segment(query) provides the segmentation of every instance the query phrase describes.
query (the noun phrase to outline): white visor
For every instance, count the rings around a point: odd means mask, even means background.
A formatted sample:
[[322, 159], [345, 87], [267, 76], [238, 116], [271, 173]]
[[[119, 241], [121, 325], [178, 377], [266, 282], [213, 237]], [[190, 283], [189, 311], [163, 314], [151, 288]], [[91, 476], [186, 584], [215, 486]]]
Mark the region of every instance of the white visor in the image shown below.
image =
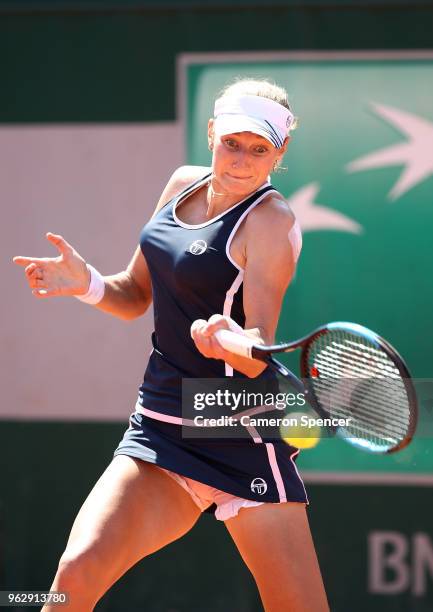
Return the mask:
[[247, 131], [255, 133], [265, 138], [277, 148], [281, 148], [290, 130], [294, 124], [294, 115], [286, 108], [277, 102], [261, 96], [245, 95], [241, 96], [224, 96], [215, 101], [214, 118], [214, 128], [215, 134], [220, 136]]

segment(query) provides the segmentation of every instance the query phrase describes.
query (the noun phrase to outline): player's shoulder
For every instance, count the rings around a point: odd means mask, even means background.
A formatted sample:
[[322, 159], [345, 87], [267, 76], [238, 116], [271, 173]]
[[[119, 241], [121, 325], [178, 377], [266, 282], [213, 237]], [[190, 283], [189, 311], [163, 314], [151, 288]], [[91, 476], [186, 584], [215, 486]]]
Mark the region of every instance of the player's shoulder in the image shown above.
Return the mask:
[[211, 172], [211, 168], [209, 167], [186, 165], [181, 166], [174, 171], [169, 180], [168, 185], [173, 189], [179, 191], [183, 189], [206, 175]]
[[174, 171], [164, 189], [160, 197], [153, 215], [154, 216], [173, 198], [177, 196], [185, 189], [199, 179], [203, 177], [211, 171], [210, 167], [194, 166], [181, 166]]
[[248, 215], [246, 225], [247, 229], [256, 235], [269, 234], [289, 231], [294, 224], [296, 220], [294, 213], [285, 199], [279, 192], [271, 192], [256, 206], [252, 209]]

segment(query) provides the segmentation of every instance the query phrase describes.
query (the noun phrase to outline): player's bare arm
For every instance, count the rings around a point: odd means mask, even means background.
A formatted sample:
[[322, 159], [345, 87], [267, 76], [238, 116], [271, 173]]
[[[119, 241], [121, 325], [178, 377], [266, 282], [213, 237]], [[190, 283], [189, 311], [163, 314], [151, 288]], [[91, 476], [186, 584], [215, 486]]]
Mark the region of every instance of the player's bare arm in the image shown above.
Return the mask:
[[[48, 232], [45, 237], [58, 251], [58, 256], [41, 258], [22, 256], [12, 258], [15, 264], [23, 266], [28, 284], [36, 298], [43, 299], [51, 297], [84, 295], [88, 291], [90, 280], [90, 273], [85, 260], [69, 242], [61, 235]], [[123, 320], [133, 320], [146, 312], [152, 301], [152, 291], [149, 271], [144, 257], [138, 245], [126, 269], [112, 275], [104, 276], [104, 297], [93, 307]], [[174, 172], [163, 191], [153, 214], [154, 215], [173, 197], [194, 180], [205, 173], [206, 168], [189, 166], [182, 166]]]

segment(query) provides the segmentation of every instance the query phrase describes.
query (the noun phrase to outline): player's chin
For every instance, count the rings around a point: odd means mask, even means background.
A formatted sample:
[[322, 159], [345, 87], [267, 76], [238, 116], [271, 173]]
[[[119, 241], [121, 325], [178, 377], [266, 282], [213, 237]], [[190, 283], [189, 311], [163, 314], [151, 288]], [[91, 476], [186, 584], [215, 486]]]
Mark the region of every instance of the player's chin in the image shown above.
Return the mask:
[[252, 175], [247, 175], [245, 176], [226, 173], [224, 176], [224, 186], [232, 193], [236, 193], [241, 195], [250, 193], [258, 188], [262, 183], [258, 181], [256, 176]]

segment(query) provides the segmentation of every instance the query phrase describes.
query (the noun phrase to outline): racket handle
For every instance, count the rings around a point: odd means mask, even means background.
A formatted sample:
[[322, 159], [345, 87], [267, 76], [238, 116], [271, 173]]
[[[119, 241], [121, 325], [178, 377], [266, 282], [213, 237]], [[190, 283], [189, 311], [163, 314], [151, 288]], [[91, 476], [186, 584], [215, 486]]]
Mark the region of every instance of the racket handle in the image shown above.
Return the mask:
[[255, 343], [251, 338], [225, 329], [222, 329], [215, 332], [214, 334], [218, 341], [224, 349], [240, 356], [252, 358], [252, 349]]

